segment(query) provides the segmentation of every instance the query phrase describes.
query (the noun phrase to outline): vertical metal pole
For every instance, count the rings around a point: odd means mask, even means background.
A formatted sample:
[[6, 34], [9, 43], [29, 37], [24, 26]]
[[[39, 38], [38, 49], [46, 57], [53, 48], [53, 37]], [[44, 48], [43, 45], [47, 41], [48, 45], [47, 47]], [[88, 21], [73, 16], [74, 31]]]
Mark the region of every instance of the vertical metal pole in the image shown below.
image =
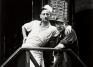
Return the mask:
[[32, 1], [32, 21], [33, 19], [33, 0]]
[[5, 35], [4, 34], [4, 59], [5, 59], [6, 47], [5, 39], [6, 40]]

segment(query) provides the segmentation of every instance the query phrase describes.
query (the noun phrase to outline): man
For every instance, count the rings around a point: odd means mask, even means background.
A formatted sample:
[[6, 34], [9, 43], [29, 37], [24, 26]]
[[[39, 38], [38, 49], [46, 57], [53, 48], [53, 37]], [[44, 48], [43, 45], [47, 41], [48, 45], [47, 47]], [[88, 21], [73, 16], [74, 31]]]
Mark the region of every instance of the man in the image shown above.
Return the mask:
[[[68, 25], [67, 26], [64, 22], [58, 21], [58, 24], [57, 22], [56, 26], [59, 30], [59, 31], [63, 30], [58, 37], [57, 42], [58, 40], [58, 45], [54, 48], [62, 48], [67, 50], [70, 49], [78, 56], [78, 43], [76, 34], [74, 30], [72, 29], [70, 33], [67, 34], [65, 31], [65, 29]], [[75, 56], [70, 52], [72, 51], [57, 51], [59, 52], [54, 52], [54, 65], [51, 67], [77, 67], [75, 66], [76, 62]], [[73, 64], [74, 64], [74, 65], [73, 66]]]
[[[23, 43], [22, 48], [27, 48], [40, 47], [44, 47], [47, 42], [48, 42], [51, 37], [56, 37], [59, 33], [59, 32], [56, 27], [51, 25], [49, 21], [49, 18], [51, 14], [51, 11], [49, 10], [44, 10], [46, 9], [42, 10], [41, 14], [40, 15], [41, 21], [35, 20], [31, 22], [27, 23], [22, 26], [23, 39]], [[36, 60], [39, 65], [39, 66], [44, 67], [43, 53], [44, 52], [40, 51], [35, 50], [37, 51], [32, 50], [30, 51], [33, 56]], [[30, 67], [35, 67], [35, 66], [31, 60], [30, 63]], [[26, 36], [26, 31], [30, 33], [27, 35]]]
[[[45, 66], [47, 67], [51, 67], [52, 65], [52, 61], [53, 59], [52, 55], [52, 51], [44, 51], [44, 58]], [[58, 44], [57, 41], [57, 38], [56, 40], [57, 36], [56, 38], [54, 37], [50, 39], [49, 42], [44, 46], [47, 47], [56, 47], [54, 46]], [[64, 30], [60, 29], [62, 30], [59, 30], [59, 26], [62, 25], [61, 27], [65, 26], [63, 24], [57, 24], [59, 23], [55, 20], [56, 21], [50, 21], [50, 23], [54, 26], [56, 26], [59, 31], [60, 32]], [[64, 31], [66, 35], [70, 33], [71, 33], [72, 27], [69, 25], [66, 26], [65, 27]], [[42, 8], [44, 9], [52, 11], [51, 10], [51, 9], [49, 5], [46, 5]], [[53, 43], [53, 41], [54, 41], [54, 42]], [[48, 57], [47, 58], [47, 56], [48, 56]], [[56, 43], [57, 43], [57, 44], [56, 44]]]

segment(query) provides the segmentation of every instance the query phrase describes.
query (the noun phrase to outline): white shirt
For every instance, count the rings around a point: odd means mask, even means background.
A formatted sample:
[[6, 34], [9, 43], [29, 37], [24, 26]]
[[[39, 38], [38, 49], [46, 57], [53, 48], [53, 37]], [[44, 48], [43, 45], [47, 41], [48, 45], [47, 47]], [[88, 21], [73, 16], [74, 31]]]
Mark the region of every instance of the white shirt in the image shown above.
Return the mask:
[[45, 27], [43, 27], [39, 24], [41, 24], [41, 21], [35, 20], [31, 22], [24, 25], [24, 27], [28, 30], [26, 31], [30, 31], [30, 33], [28, 35], [26, 42], [26, 44], [30, 45], [31, 47], [35, 47], [44, 46], [46, 42], [48, 42], [51, 37], [56, 37], [59, 33], [56, 27], [51, 25], [50, 23], [49, 26]]

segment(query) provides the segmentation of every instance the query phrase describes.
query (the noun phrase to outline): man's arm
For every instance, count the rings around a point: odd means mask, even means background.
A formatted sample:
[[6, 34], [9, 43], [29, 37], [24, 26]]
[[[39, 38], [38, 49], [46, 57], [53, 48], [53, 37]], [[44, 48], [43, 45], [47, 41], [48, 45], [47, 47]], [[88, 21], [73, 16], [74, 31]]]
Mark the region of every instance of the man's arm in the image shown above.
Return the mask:
[[68, 35], [70, 32], [71, 34], [72, 26], [68, 25], [65, 25], [65, 35]]
[[23, 43], [25, 43], [27, 37], [25, 25], [22, 26], [22, 31], [23, 39]]
[[24, 44], [26, 40], [28, 35], [27, 32], [31, 32], [33, 23], [34, 23], [34, 21], [30, 21], [32, 22], [29, 22], [23, 25], [22, 28], [23, 41]]
[[71, 34], [70, 32], [69, 34], [64, 36], [64, 37], [60, 42], [61, 44], [65, 44], [63, 45], [67, 47], [70, 45], [68, 44], [73, 44], [73, 41], [74, 43], [77, 39], [77, 38], [76, 34], [74, 30], [71, 30]]
[[[63, 37], [65, 33], [66, 37], [67, 36], [72, 32], [72, 27], [69, 25], [64, 25], [64, 33], [61, 32], [60, 35], [61, 33]], [[60, 39], [59, 38], [59, 42], [58, 40], [59, 44], [55, 47], [59, 47], [60, 49], [60, 47], [63, 48], [64, 48], [64, 47], [63, 43], [60, 43]], [[65, 38], [64, 36], [63, 40]], [[61, 39], [62, 39], [62, 38], [61, 37]]]
[[55, 47], [58, 48], [56, 47], [61, 48], [68, 47], [70, 45], [68, 44], [73, 44], [77, 39], [77, 37], [75, 32], [72, 28], [71, 30], [72, 31], [67, 34], [66, 35], [64, 31], [65, 36], [64, 34], [63, 36], [63, 33], [59, 33], [62, 34], [63, 37], [58, 39], [60, 40], [59, 41], [57, 46]]

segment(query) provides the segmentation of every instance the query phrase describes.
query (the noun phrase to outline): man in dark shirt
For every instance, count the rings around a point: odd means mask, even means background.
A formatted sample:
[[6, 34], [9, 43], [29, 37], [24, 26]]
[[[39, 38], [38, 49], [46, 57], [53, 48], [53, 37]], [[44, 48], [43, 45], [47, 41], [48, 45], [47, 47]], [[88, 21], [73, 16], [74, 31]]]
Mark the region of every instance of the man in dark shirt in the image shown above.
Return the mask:
[[[68, 49], [69, 48], [73, 50], [77, 55], [78, 53], [78, 48], [77, 41], [77, 37], [75, 32], [71, 27], [71, 32], [69, 29], [67, 32], [66, 28], [68, 27], [68, 28], [72, 26], [65, 24], [63, 23], [65, 22], [53, 21], [50, 23], [58, 28], [57, 29], [61, 32], [59, 36], [55, 38], [51, 38], [49, 42], [48, 42], [46, 47], [51, 47], [55, 48], [53, 47], [58, 48], [63, 48]], [[69, 59], [72, 59], [68, 57], [70, 56], [69, 55], [68, 52], [60, 51], [54, 52], [54, 58], [53, 60], [52, 51], [45, 51], [44, 54], [45, 66], [47, 67], [51, 67], [53, 64], [53, 67], [63, 67], [61, 66], [65, 67], [69, 66], [69, 67], [72, 65], [69, 65], [70, 63]]]
[[[70, 33], [66, 33], [65, 31], [65, 27], [69, 25], [66, 24], [62, 24], [62, 23], [63, 22], [59, 22], [57, 25], [57, 28], [59, 25], [59, 30], [61, 30], [60, 27], [61, 23], [62, 25], [63, 25], [62, 28], [63, 29], [57, 39], [57, 43], [58, 45], [54, 48], [60, 48], [65, 49], [65, 51], [63, 50], [55, 52], [54, 53], [54, 63], [52, 67], [74, 67], [76, 60], [77, 59], [73, 57], [75, 56], [71, 53], [72, 50], [75, 54], [76, 55], [78, 56], [78, 43], [76, 34], [74, 30], [72, 29]], [[71, 51], [67, 50], [70, 49]]]

